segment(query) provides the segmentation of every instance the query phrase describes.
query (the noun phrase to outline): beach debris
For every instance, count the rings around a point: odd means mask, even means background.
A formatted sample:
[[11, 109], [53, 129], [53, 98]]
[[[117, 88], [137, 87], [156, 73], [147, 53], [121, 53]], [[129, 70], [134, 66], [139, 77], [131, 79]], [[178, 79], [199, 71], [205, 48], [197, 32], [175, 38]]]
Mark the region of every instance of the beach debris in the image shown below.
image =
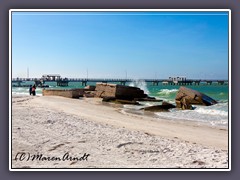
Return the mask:
[[60, 96], [70, 98], [74, 98], [85, 97], [89, 98], [90, 97], [95, 97], [95, 92], [94, 94], [95, 90], [94, 92], [95, 88], [95, 86], [87, 86], [83, 88], [66, 89], [43, 89], [42, 92], [43, 96]]
[[52, 151], [60, 147], [66, 145], [62, 143], [60, 144], [59, 144], [55, 146], [54, 146], [50, 149], [47, 151]]
[[147, 111], [156, 112], [167, 112], [170, 110], [168, 109], [175, 108], [176, 106], [167, 102], [163, 101], [162, 105], [159, 105], [151, 106], [143, 108], [143, 110]]
[[201, 165], [205, 165], [206, 163], [202, 161], [198, 160], [195, 160], [191, 163], [194, 164]]
[[106, 96], [102, 98], [102, 101], [105, 102], [113, 102], [117, 99], [114, 97], [110, 97]]
[[95, 95], [94, 91], [84, 91], [83, 96], [84, 97], [88, 98], [92, 98], [96, 96]]
[[96, 86], [88, 85], [89, 86], [85, 86], [84, 88], [79, 89], [79, 96], [82, 97], [90, 98], [95, 97], [95, 93], [94, 93]]
[[113, 102], [123, 104], [128, 104], [139, 105], [139, 101], [149, 101], [160, 102], [163, 100], [158, 100], [153, 97], [150, 97], [144, 93], [144, 91], [139, 88], [135, 87], [121, 85], [115, 84], [101, 83], [97, 83], [96, 86], [89, 86], [89, 85], [83, 88], [67, 89], [43, 89], [42, 92], [43, 96], [59, 96], [71, 98], [77, 98], [82, 97], [91, 98], [95, 97], [99, 98], [103, 98], [104, 103], [105, 102]]
[[136, 105], [140, 105], [140, 103], [136, 101], [132, 100], [134, 101], [126, 100], [117, 99], [116, 98], [115, 103], [124, 104], [129, 104]]
[[208, 106], [213, 105], [217, 103], [218, 102], [208, 96], [202, 93], [192, 89], [181, 86], [182, 87], [180, 87], [175, 99], [176, 105], [177, 108], [186, 109], [193, 109], [192, 105], [194, 104], [197, 105], [203, 105]]
[[43, 89], [42, 91], [42, 95], [45, 96], [60, 96], [70, 98], [79, 98], [80, 94], [82, 90], [80, 89]]
[[144, 91], [139, 88], [130, 86], [121, 85], [113, 84], [101, 83], [97, 83], [95, 91], [95, 97], [99, 97], [104, 99], [101, 100], [104, 102], [112, 102], [120, 104], [125, 104], [140, 105], [139, 101], [161, 102], [163, 101], [158, 99], [157, 99], [154, 97], [149, 97], [146, 93], [145, 95]]
[[87, 85], [89, 86], [84, 87], [85, 90], [90, 91], [95, 91], [96, 86], [91, 85]]
[[164, 148], [162, 151], [163, 153], [172, 152], [172, 150], [168, 148]]
[[78, 89], [79, 97], [83, 97], [85, 93], [86, 90], [84, 88], [80, 88]]
[[140, 105], [140, 103], [134, 100], [125, 100], [117, 99], [114, 97], [103, 97], [102, 100], [104, 102], [111, 102], [121, 104], [129, 104], [136, 105]]
[[113, 97], [117, 99], [126, 100], [133, 100], [136, 98], [146, 98], [147, 96], [148, 95], [144, 94], [144, 91], [139, 88], [135, 87], [120, 85], [116, 84], [100, 83], [96, 83], [95, 96], [96, 97], [104, 98], [105, 97]]
[[79, 161], [74, 161], [69, 164], [69, 165], [73, 165], [77, 163]]
[[149, 97], [149, 96], [145, 98], [134, 98], [135, 101], [143, 101], [156, 102], [161, 102], [164, 100], [157, 99], [154, 97]]
[[141, 143], [135, 142], [128, 142], [126, 143], [122, 143], [117, 146], [117, 148], [121, 148], [120, 147], [132, 144], [137, 144], [142, 145], [144, 143], [140, 142]]

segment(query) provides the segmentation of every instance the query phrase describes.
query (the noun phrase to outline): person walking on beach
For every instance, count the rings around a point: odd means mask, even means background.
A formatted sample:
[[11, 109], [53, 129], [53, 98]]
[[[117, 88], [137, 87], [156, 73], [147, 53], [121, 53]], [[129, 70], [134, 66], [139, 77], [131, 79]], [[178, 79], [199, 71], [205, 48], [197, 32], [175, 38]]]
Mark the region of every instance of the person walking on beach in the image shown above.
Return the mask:
[[32, 95], [32, 85], [30, 85], [29, 90], [29, 94]]
[[32, 93], [34, 97], [36, 94], [36, 88], [35, 83], [32, 88]]

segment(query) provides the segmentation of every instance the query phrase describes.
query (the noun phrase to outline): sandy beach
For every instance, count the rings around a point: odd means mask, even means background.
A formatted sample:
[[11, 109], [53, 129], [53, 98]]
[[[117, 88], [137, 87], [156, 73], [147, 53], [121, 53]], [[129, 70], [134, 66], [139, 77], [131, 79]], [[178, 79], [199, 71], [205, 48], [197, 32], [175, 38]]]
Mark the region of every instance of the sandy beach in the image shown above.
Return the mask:
[[101, 99], [95, 98], [72, 99], [68, 98], [53, 96], [18, 96], [14, 95], [12, 98], [12, 168], [228, 168], [228, 130], [223, 128], [209, 126], [192, 122], [179, 122], [161, 119], [154, 117], [123, 112], [120, 106], [114, 105], [111, 106], [102, 104]]

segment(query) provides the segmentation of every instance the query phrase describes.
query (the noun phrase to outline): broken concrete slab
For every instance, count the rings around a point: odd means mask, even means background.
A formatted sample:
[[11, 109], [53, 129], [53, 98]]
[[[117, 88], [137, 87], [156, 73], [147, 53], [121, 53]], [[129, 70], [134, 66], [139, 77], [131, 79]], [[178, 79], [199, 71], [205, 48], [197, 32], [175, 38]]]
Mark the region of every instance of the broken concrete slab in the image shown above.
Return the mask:
[[159, 105], [151, 106], [143, 108], [143, 110], [147, 111], [156, 112], [168, 112], [169, 110], [169, 109], [177, 107], [174, 105], [164, 101], [162, 104], [163, 105]]
[[144, 91], [139, 88], [135, 87], [120, 85], [116, 84], [100, 83], [96, 83], [95, 96], [96, 97], [101, 97], [99, 98], [108, 97], [113, 97], [117, 99], [128, 100], [133, 100], [136, 98], [146, 98], [147, 96], [148, 95], [144, 94]]
[[177, 108], [186, 109], [192, 109], [192, 106], [190, 105], [201, 105], [208, 106], [213, 105], [217, 103], [217, 101], [206, 95], [202, 93], [192, 89], [188, 88], [181, 86], [183, 87], [180, 87], [175, 99], [176, 104]]

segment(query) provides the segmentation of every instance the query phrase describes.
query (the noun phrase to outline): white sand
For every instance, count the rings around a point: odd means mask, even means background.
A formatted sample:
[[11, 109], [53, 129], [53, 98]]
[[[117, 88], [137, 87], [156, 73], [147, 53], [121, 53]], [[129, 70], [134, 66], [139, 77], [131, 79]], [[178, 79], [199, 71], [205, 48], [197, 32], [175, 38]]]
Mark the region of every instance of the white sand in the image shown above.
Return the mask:
[[[125, 113], [121, 113], [121, 108], [117, 106], [113, 107], [102, 105], [101, 100], [96, 98], [82, 99], [71, 99], [60, 97], [40, 96], [42, 97], [18, 96], [14, 96], [12, 100], [12, 167], [15, 168], [228, 168], [228, 130], [200, 125], [191, 122], [187, 123], [166, 120], [162, 120], [152, 117], [138, 115]], [[61, 157], [67, 152], [74, 157], [82, 157], [84, 153], [89, 154], [86, 160], [76, 161], [64, 160], [46, 161], [46, 159], [36, 160], [27, 160], [28, 156], [32, 157], [37, 154], [41, 154], [45, 157]], [[20, 153], [26, 153], [25, 160], [19, 161]], [[18, 160], [14, 160], [17, 154], [18, 154]]]

